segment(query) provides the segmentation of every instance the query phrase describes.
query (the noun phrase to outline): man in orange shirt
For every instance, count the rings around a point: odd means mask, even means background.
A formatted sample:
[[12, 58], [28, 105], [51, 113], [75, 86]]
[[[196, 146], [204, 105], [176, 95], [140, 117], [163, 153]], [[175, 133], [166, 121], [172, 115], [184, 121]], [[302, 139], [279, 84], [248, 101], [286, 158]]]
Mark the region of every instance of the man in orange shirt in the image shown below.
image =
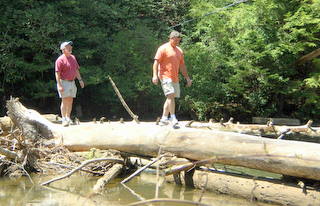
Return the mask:
[[[187, 87], [191, 87], [192, 81], [188, 75], [186, 67], [184, 61], [184, 57], [182, 49], [178, 46], [181, 40], [181, 34], [176, 31], [172, 31], [169, 36], [169, 42], [166, 43], [160, 46], [157, 51], [154, 60], [153, 69], [153, 73], [152, 82], [157, 85], [160, 78], [162, 88], [165, 96], [166, 96], [166, 100], [163, 107], [163, 113], [160, 122], [163, 125], [169, 124], [169, 119], [173, 125], [177, 125], [178, 121], [175, 115], [175, 97], [178, 98], [180, 97], [180, 92], [179, 79], [178, 75], [179, 69], [187, 82]], [[170, 113], [170, 120], [168, 117]]]

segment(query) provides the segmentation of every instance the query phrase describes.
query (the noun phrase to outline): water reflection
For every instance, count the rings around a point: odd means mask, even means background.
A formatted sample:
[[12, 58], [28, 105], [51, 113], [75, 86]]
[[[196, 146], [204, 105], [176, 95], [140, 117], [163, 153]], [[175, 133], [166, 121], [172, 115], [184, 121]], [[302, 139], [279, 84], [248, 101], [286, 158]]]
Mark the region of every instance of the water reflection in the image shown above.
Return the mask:
[[[75, 206], [107, 205], [118, 206], [140, 201], [139, 198], [150, 199], [155, 198], [155, 191], [156, 179], [154, 175], [146, 174], [141, 174], [141, 176], [133, 178], [125, 187], [120, 184], [120, 180], [116, 180], [112, 182], [102, 195], [92, 195], [91, 192], [93, 187], [96, 182], [97, 178], [75, 175], [69, 178], [52, 183], [49, 187], [45, 187], [37, 186], [41, 183], [52, 178], [48, 177], [33, 177], [36, 186], [33, 186], [27, 178], [23, 178], [18, 180], [12, 180], [4, 178], [0, 179], [0, 205], [11, 206], [23, 205], [30, 206], [68, 206], [77, 205]], [[171, 198], [185, 200], [198, 201], [202, 195], [202, 191], [183, 187], [167, 183], [162, 178], [162, 183], [159, 192], [159, 198]], [[253, 206], [257, 205], [266, 206], [273, 206], [270, 204], [251, 202], [246, 200], [225, 195], [217, 194], [209, 192], [204, 192], [201, 203], [217, 206]], [[181, 205], [183, 204], [156, 203], [152, 205]]]

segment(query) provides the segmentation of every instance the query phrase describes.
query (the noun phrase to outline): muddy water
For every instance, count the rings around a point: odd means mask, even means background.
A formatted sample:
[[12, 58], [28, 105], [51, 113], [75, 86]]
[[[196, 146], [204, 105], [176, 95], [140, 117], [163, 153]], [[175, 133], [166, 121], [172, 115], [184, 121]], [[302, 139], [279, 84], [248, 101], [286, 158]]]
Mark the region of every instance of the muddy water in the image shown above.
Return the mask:
[[[139, 201], [139, 198], [150, 199], [155, 198], [155, 190], [156, 184], [154, 175], [146, 174], [141, 174], [141, 176], [136, 177], [126, 184], [127, 188], [119, 184], [120, 179], [112, 182], [102, 195], [96, 196], [91, 196], [90, 194], [97, 179], [78, 175], [53, 183], [48, 187], [36, 186], [43, 182], [52, 178], [48, 177], [33, 177], [34, 184], [33, 186], [27, 178], [22, 178], [18, 180], [13, 180], [4, 178], [0, 179], [0, 205], [7, 206], [71, 206], [110, 205], [119, 206]], [[220, 194], [216, 194], [211, 192], [204, 192], [201, 202], [215, 206], [275, 206], [271, 204], [252, 202], [243, 199]], [[163, 178], [159, 191], [159, 198], [172, 198], [176, 199], [198, 201], [202, 192], [195, 189], [189, 189], [172, 184], [166, 183]], [[184, 205], [182, 204], [158, 203], [152, 205]]]

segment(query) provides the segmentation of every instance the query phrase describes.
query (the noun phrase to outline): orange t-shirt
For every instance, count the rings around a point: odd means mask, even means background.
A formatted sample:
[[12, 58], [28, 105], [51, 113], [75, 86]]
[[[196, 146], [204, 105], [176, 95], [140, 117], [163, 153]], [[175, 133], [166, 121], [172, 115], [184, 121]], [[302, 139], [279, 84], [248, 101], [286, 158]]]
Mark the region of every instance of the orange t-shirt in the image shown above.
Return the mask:
[[161, 80], [165, 78], [170, 78], [174, 82], [179, 82], [178, 72], [179, 72], [180, 65], [184, 64], [184, 56], [182, 50], [178, 46], [174, 47], [169, 43], [171, 42], [167, 42], [158, 48], [154, 59], [159, 61], [159, 77]]

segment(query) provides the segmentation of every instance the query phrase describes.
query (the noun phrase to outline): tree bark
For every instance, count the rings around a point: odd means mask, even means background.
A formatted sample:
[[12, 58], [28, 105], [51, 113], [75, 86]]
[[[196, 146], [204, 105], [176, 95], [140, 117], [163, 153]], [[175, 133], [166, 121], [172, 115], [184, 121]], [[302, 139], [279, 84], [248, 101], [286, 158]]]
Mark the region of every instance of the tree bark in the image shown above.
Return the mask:
[[87, 150], [91, 148], [108, 149], [115, 149], [121, 151], [142, 155], [156, 156], [160, 146], [162, 147], [162, 151], [172, 153], [179, 157], [183, 157], [193, 160], [201, 160], [212, 159], [213, 162], [217, 162], [225, 164], [242, 166], [252, 168], [288, 175], [320, 180], [320, 158], [319, 154], [320, 148], [319, 144], [294, 141], [263, 138], [249, 135], [227, 132], [192, 129], [193, 128], [184, 128], [176, 130], [169, 127], [165, 127], [157, 126], [152, 123], [145, 123], [140, 125], [129, 123], [122, 124], [118, 123], [102, 124], [97, 124], [87, 123], [63, 129], [63, 144], [69, 149], [75, 151]]
[[[193, 185], [195, 188], [204, 189], [215, 192], [232, 195], [233, 196], [239, 196], [243, 197], [247, 199], [271, 202], [283, 205], [299, 206], [306, 205], [320, 205], [320, 192], [316, 190], [310, 189], [306, 189], [306, 191], [296, 185], [292, 184], [285, 183], [278, 180], [265, 179], [248, 177], [232, 174], [217, 172], [212, 172], [200, 171], [196, 170], [193, 176]], [[186, 185], [185, 174], [181, 173], [179, 177], [179, 184]], [[169, 182], [175, 182], [173, 175], [165, 178]]]
[[98, 194], [102, 192], [107, 184], [112, 180], [118, 176], [118, 175], [121, 171], [123, 167], [123, 164], [116, 163], [105, 173], [103, 177], [100, 178], [94, 186], [93, 188], [93, 192], [96, 194]]
[[137, 124], [132, 122], [128, 123], [107, 123], [103, 124], [83, 123], [77, 125], [66, 127], [55, 125], [41, 117], [40, 114], [36, 115], [23, 107], [21, 103], [13, 102], [18, 106], [14, 107], [10, 106], [8, 108], [10, 116], [23, 130], [29, 129], [36, 134], [40, 134], [42, 137], [49, 138], [55, 137], [58, 143], [61, 143], [69, 149], [73, 151], [81, 151], [88, 150], [92, 148], [103, 149], [112, 149], [144, 156], [150, 156], [157, 157], [160, 146], [162, 152], [169, 152], [179, 157], [195, 160], [210, 160], [214, 162], [232, 165], [243, 166], [286, 175], [306, 178], [320, 180], [320, 144], [285, 140], [271, 139], [236, 133], [211, 130], [202, 130], [191, 128], [174, 129], [169, 126], [158, 126], [153, 123], [147, 123]]
[[[11, 119], [10, 117], [6, 116], [2, 117], [0, 117], [0, 134], [3, 135], [7, 135], [10, 131], [14, 124]], [[53, 123], [58, 123], [62, 120], [61, 119], [58, 115], [52, 114], [43, 114], [41, 116]]]
[[17, 98], [12, 98], [8, 100], [6, 106], [8, 111], [8, 115], [16, 126], [20, 129], [24, 136], [29, 139], [34, 140], [41, 138], [49, 139], [61, 137], [59, 131], [59, 127], [43, 117], [35, 110], [28, 109], [21, 104]]
[[305, 55], [298, 59], [295, 63], [297, 65], [302, 64], [310, 60], [311, 60], [316, 57], [320, 55], [320, 48], [317, 49], [311, 52], [306, 55]]

